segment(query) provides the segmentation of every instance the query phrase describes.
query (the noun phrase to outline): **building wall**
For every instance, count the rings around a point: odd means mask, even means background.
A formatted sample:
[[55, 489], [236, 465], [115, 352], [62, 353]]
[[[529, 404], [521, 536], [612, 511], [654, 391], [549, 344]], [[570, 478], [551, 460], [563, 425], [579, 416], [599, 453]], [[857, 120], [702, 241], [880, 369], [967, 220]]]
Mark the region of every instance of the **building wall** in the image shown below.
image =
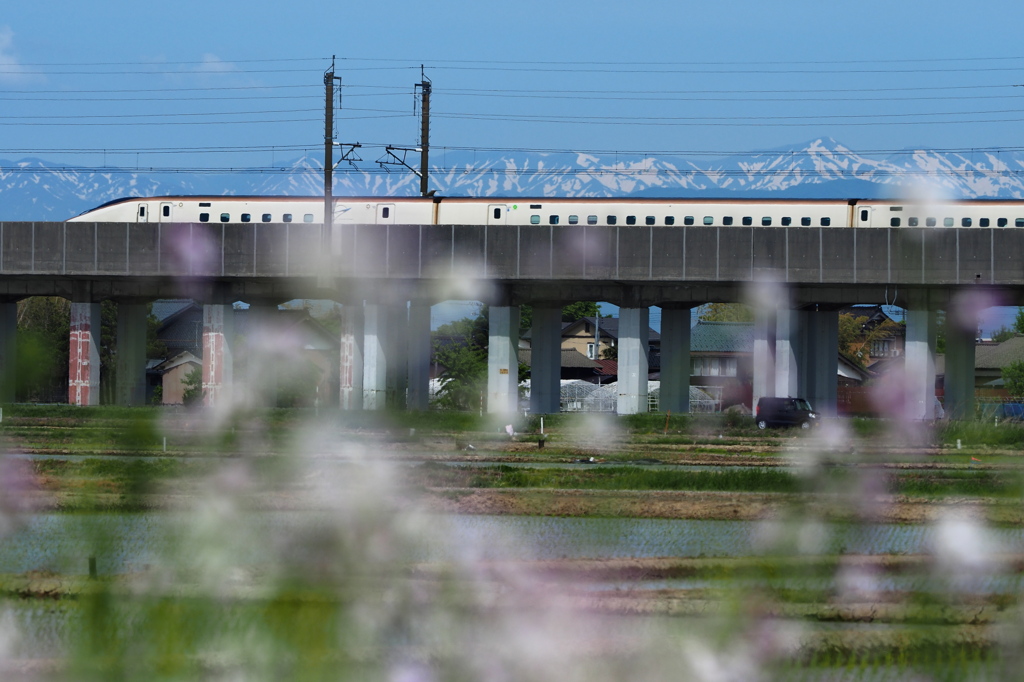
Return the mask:
[[183, 404], [183, 395], [185, 388], [183, 382], [187, 374], [194, 369], [198, 367], [201, 371], [201, 366], [196, 363], [186, 362], [175, 367], [168, 371], [163, 375], [162, 386], [162, 404], [168, 405], [179, 404]]

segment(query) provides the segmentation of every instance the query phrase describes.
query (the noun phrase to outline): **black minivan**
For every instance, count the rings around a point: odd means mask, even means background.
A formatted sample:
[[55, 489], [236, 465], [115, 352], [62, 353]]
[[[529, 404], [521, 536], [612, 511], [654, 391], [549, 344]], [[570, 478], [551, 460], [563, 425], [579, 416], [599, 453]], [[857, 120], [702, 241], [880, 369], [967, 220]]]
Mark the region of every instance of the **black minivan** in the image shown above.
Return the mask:
[[755, 422], [758, 428], [798, 426], [806, 429], [818, 423], [818, 414], [814, 412], [807, 400], [802, 398], [761, 397], [758, 402], [755, 414]]

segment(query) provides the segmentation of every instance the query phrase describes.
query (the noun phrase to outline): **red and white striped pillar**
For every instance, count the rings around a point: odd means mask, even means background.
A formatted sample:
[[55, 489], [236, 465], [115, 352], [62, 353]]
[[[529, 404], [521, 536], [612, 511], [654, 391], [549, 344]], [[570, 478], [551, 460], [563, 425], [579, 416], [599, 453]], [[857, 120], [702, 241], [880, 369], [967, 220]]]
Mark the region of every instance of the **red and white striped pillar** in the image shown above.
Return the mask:
[[233, 326], [233, 307], [225, 305], [203, 305], [203, 366], [202, 379], [203, 401], [205, 405], [217, 405], [225, 400], [230, 389], [232, 378], [232, 365], [231, 342]]
[[100, 390], [100, 362], [99, 357], [101, 310], [100, 303], [81, 303], [71, 302], [70, 314], [69, 404], [83, 406], [99, 404]]

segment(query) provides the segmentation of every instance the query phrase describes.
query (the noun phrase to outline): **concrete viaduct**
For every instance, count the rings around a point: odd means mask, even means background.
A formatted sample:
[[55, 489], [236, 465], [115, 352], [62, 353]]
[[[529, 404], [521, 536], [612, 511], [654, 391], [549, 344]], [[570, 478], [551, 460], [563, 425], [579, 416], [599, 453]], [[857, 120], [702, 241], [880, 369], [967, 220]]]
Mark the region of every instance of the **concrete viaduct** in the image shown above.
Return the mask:
[[430, 354], [430, 305], [454, 298], [482, 300], [491, 306], [487, 409], [498, 414], [517, 409], [517, 347], [520, 303], [534, 305], [531, 411], [548, 414], [559, 410], [560, 307], [573, 300], [604, 300], [620, 306], [619, 413], [646, 411], [648, 306], [662, 306], [662, 409], [688, 412], [690, 308], [708, 302], [753, 301], [756, 312], [754, 395], [802, 395], [827, 414], [836, 410], [837, 309], [847, 304], [889, 302], [907, 309], [906, 377], [899, 403], [907, 417], [929, 418], [934, 400], [936, 311], [947, 311], [946, 408], [952, 417], [972, 412], [975, 316], [981, 306], [1024, 304], [1024, 228], [851, 228], [767, 227], [335, 225], [329, 235], [320, 224], [237, 224], [0, 222], [0, 401], [11, 401], [17, 300], [33, 295], [63, 296], [72, 302], [70, 403], [93, 404], [98, 400], [98, 303], [106, 298], [118, 302], [118, 403], [140, 404], [144, 396], [145, 302], [159, 298], [191, 298], [204, 303], [204, 389], [207, 401], [217, 403], [231, 384], [229, 309], [234, 300], [266, 306], [297, 298], [333, 299], [343, 304], [339, 404], [346, 409], [378, 409], [402, 392], [410, 409], [426, 409]]

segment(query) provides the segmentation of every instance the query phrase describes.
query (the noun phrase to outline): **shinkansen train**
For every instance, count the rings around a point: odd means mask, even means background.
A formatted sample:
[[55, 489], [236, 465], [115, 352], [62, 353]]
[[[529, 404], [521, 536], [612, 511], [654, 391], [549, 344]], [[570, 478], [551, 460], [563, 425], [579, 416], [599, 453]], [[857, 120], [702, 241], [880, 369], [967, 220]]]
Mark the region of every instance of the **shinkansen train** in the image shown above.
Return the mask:
[[[800, 200], [568, 198], [340, 197], [334, 198], [334, 224], [542, 225], [589, 225], [823, 227], [1024, 227], [1024, 201], [983, 200], [956, 202], [919, 203], [890, 200]], [[114, 200], [73, 218], [68, 222], [272, 223], [323, 223], [324, 199], [317, 197], [171, 196]]]

